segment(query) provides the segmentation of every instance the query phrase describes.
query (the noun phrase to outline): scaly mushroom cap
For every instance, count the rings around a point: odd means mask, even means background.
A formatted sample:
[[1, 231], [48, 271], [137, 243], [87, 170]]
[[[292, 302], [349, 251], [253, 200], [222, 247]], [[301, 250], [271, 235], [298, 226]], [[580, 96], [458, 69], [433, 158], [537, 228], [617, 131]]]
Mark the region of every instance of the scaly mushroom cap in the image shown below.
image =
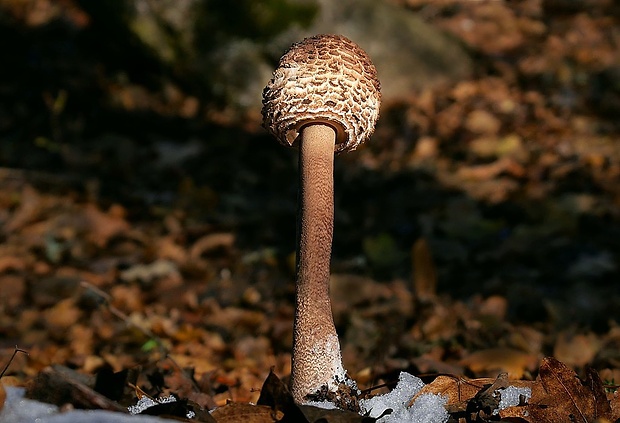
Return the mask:
[[303, 126], [312, 123], [323, 123], [332, 126], [337, 134], [335, 151], [340, 152], [353, 150], [372, 135], [378, 117], [381, 97], [380, 86], [375, 67], [366, 53], [357, 45], [345, 37], [338, 35], [316, 35], [296, 43], [281, 57], [278, 67], [263, 92], [263, 125], [284, 145], [291, 146], [297, 138]]

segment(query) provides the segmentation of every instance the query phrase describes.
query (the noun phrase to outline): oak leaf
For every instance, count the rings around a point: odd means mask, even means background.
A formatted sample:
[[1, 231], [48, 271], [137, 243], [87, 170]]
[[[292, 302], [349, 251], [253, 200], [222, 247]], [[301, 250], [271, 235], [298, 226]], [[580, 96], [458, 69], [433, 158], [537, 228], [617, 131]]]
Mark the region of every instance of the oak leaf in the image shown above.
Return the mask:
[[563, 363], [553, 357], [548, 357], [542, 360], [539, 373], [539, 378], [545, 392], [543, 396], [538, 398], [533, 395], [531, 402], [528, 408], [528, 413], [532, 422], [548, 423], [573, 422], [592, 422], [598, 419], [611, 419], [611, 409], [607, 401], [601, 380], [593, 369], [588, 372], [588, 377], [585, 384], [577, 377], [576, 373]]

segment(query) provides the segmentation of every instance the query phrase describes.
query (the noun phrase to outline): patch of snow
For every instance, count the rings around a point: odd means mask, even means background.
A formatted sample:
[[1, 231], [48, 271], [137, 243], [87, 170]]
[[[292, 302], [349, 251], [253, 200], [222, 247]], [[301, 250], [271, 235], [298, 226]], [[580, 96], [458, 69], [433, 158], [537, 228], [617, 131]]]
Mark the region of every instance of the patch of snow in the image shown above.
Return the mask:
[[531, 388], [527, 387], [520, 388], [513, 386], [509, 386], [502, 390], [497, 390], [500, 394], [500, 402], [497, 410], [493, 410], [493, 414], [496, 415], [500, 413], [498, 412], [512, 406], [516, 406], [520, 404], [520, 399], [522, 395], [527, 403], [531, 397], [532, 393]]
[[406, 409], [393, 417], [393, 419], [388, 420], [380, 419], [381, 423], [385, 422], [398, 423], [402, 422], [429, 423], [444, 423], [448, 421], [449, 415], [445, 407], [448, 399], [447, 397], [435, 394], [428, 393], [419, 396], [410, 408]]
[[157, 398], [157, 402], [149, 397], [145, 396], [139, 399], [136, 405], [128, 407], [129, 414], [136, 415], [141, 413], [145, 410], [155, 405], [167, 403], [176, 402], [176, 398], [172, 395], [165, 397]]
[[412, 422], [419, 423], [444, 423], [448, 421], [449, 416], [445, 406], [447, 402], [447, 397], [434, 394], [424, 394], [417, 398], [411, 407], [407, 407], [413, 396], [419, 392], [424, 386], [423, 381], [415, 376], [405, 372], [401, 372], [399, 376], [399, 380], [396, 386], [393, 390], [386, 394], [359, 401], [362, 409], [362, 414], [367, 413], [372, 417], [378, 417], [382, 415], [386, 409], [392, 409], [391, 413], [377, 420], [378, 423], [408, 423]]
[[5, 387], [7, 396], [2, 410], [0, 413], [0, 421], [4, 423], [12, 423], [33, 422], [37, 419], [43, 419], [58, 412], [58, 406], [43, 403], [23, 398], [25, 392], [24, 388]]
[[100, 410], [74, 410], [60, 413], [57, 406], [36, 401], [24, 398], [25, 388], [6, 387], [7, 398], [0, 413], [0, 422], [5, 423], [73, 423], [77, 422], [100, 423], [157, 423], [176, 422], [178, 421], [149, 416], [133, 416], [129, 414]]
[[328, 410], [337, 409], [339, 408], [336, 405], [330, 401], [308, 401], [303, 403], [303, 405], [313, 406], [319, 408]]

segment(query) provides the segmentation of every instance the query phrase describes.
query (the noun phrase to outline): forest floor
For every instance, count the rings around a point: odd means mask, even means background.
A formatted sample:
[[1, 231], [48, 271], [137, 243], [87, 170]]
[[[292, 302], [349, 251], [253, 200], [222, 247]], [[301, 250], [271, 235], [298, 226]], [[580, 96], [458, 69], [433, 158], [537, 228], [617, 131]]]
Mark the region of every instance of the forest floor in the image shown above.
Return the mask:
[[[336, 216], [331, 295], [346, 368], [362, 390], [386, 391], [404, 370], [423, 378], [432, 393], [449, 393], [459, 384], [459, 399], [451, 410], [452, 421], [497, 421], [477, 395], [503, 371], [511, 381], [533, 387], [533, 401], [546, 407], [511, 410], [510, 421], [561, 421], [579, 413], [587, 421], [614, 421], [620, 417], [620, 291], [617, 286], [620, 274], [620, 10], [613, 1], [444, 2], [403, 0], [401, 4], [464, 41], [475, 58], [475, 74], [468, 80], [415, 93], [384, 107], [373, 141], [356, 152], [336, 159]], [[2, 377], [2, 385], [28, 385], [33, 398], [64, 403], [68, 398], [50, 398], [48, 378], [87, 376], [84, 386], [106, 385], [117, 390], [103, 393], [114, 405], [131, 406], [140, 390], [155, 397], [172, 393], [208, 409], [234, 402], [256, 402], [270, 370], [285, 380], [289, 373], [293, 315], [296, 172], [295, 153], [282, 148], [253, 121], [239, 123], [223, 114], [207, 124], [172, 116], [160, 106], [139, 113], [130, 108], [146, 95], [135, 87], [103, 81], [96, 92], [108, 102], [99, 112], [110, 124], [64, 110], [62, 91], [37, 93], [46, 101], [45, 109], [32, 108], [24, 96], [1, 110], [0, 183], [0, 368], [10, 363]], [[30, 123], [48, 128], [48, 134], [25, 142]], [[88, 139], [74, 141], [70, 136], [81, 124]], [[461, 392], [460, 383], [466, 380], [476, 389]], [[82, 74], [72, 76], [79, 88]]]

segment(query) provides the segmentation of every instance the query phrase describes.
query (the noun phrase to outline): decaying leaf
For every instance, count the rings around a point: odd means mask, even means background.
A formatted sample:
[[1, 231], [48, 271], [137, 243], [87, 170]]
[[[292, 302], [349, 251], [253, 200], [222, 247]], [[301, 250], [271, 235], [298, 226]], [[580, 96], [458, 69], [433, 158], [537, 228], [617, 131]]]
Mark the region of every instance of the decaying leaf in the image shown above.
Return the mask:
[[414, 244], [412, 250], [413, 274], [414, 291], [418, 299], [424, 300], [434, 297], [436, 293], [437, 277], [437, 272], [428, 243], [425, 238], [419, 238]]
[[241, 403], [230, 403], [222, 407], [215, 409], [211, 414], [214, 419], [219, 423], [235, 423], [239, 422], [252, 423], [273, 423], [279, 421], [282, 416], [275, 413], [273, 411], [270, 407], [265, 406]]
[[518, 379], [522, 378], [526, 370], [534, 370], [537, 360], [535, 356], [526, 352], [508, 348], [493, 348], [472, 353], [461, 360], [460, 364], [469, 367], [470, 370], [479, 375], [484, 376], [498, 375], [501, 372], [507, 372], [510, 379]]
[[[205, 423], [216, 423], [217, 420], [208, 412], [204, 410], [196, 404], [186, 399], [179, 399], [175, 401], [166, 401], [150, 406], [140, 413], [140, 415], [149, 415], [158, 416], [166, 418], [185, 419], [190, 414], [194, 417], [190, 420]], [[249, 418], [250, 422], [271, 422], [274, 420], [263, 420]], [[239, 420], [223, 420], [226, 421], [245, 421], [246, 417], [241, 415]]]
[[63, 366], [51, 366], [40, 372], [35, 379], [30, 382], [27, 388], [26, 396], [29, 398], [35, 398], [39, 400], [60, 406], [67, 404], [71, 404], [77, 408], [90, 409], [101, 409], [113, 411], [126, 411], [124, 407], [100, 394], [86, 384], [84, 379], [88, 377]]
[[307, 421], [299, 406], [295, 403], [287, 385], [283, 383], [271, 369], [269, 374], [262, 386], [260, 396], [257, 402], [258, 405], [269, 407], [274, 412], [283, 414], [283, 421], [294, 422], [302, 422]]
[[574, 371], [555, 358], [547, 357], [541, 362], [539, 377], [545, 392], [541, 399], [533, 397], [528, 410], [532, 422], [550, 423], [563, 422], [592, 422], [598, 419], [611, 419], [611, 409], [606, 400], [601, 380], [594, 371], [590, 371], [586, 384], [582, 383]]
[[585, 384], [594, 397], [596, 414], [597, 418], [608, 418], [611, 414], [611, 407], [606, 395], [602, 380], [594, 368], [588, 368], [586, 371], [586, 379]]
[[[337, 409], [327, 409], [311, 406], [302, 405], [300, 407], [305, 417], [307, 422], [312, 423], [372, 423], [376, 421], [376, 418], [366, 416], [362, 416], [354, 412]], [[288, 422], [299, 422], [299, 420], [285, 420]]]
[[128, 223], [124, 218], [125, 211], [119, 206], [112, 206], [108, 212], [104, 212], [94, 205], [88, 205], [83, 209], [84, 229], [88, 233], [87, 238], [96, 245], [103, 248], [111, 238], [128, 231], [130, 227]]
[[234, 234], [230, 233], [212, 233], [204, 236], [195, 242], [190, 248], [189, 255], [192, 260], [198, 260], [203, 254], [207, 254], [219, 249], [229, 249], [233, 247], [235, 240]]
[[258, 405], [265, 405], [277, 410], [288, 411], [294, 404], [293, 398], [288, 388], [271, 369], [270, 372], [262, 386], [260, 396], [257, 402]]
[[465, 411], [467, 401], [473, 397], [487, 384], [492, 383], [492, 379], [488, 378], [471, 380], [467, 380], [462, 378], [441, 375], [425, 386], [412, 398], [408, 405], [410, 407], [420, 395], [431, 393], [444, 396], [448, 398], [446, 406], [450, 413]]
[[592, 362], [600, 348], [601, 343], [597, 336], [593, 333], [587, 334], [571, 334], [563, 332], [559, 334], [554, 347], [553, 356], [563, 363], [572, 366], [582, 367]]
[[2, 383], [0, 381], [0, 411], [2, 410], [6, 399], [6, 392]]
[[495, 381], [491, 385], [486, 387], [478, 392], [471, 401], [468, 402], [467, 411], [473, 413], [480, 413], [484, 416], [489, 416], [493, 414], [494, 410], [498, 410], [501, 397], [497, 392], [501, 389], [509, 387], [508, 374], [505, 372], [499, 374]]
[[[531, 388], [532, 392], [543, 391], [538, 382], [523, 380], [509, 380], [506, 373], [502, 373], [497, 379], [489, 378], [467, 379], [460, 377], [446, 376], [442, 375], [423, 387], [410, 401], [410, 406], [421, 395], [430, 393], [444, 396], [448, 398], [446, 408], [451, 415], [456, 418], [465, 416], [467, 411], [473, 412], [478, 411], [483, 408], [488, 401], [498, 389], [503, 389], [509, 386], [513, 386], [517, 388]], [[492, 411], [497, 408], [497, 404], [493, 404], [488, 411]]]

